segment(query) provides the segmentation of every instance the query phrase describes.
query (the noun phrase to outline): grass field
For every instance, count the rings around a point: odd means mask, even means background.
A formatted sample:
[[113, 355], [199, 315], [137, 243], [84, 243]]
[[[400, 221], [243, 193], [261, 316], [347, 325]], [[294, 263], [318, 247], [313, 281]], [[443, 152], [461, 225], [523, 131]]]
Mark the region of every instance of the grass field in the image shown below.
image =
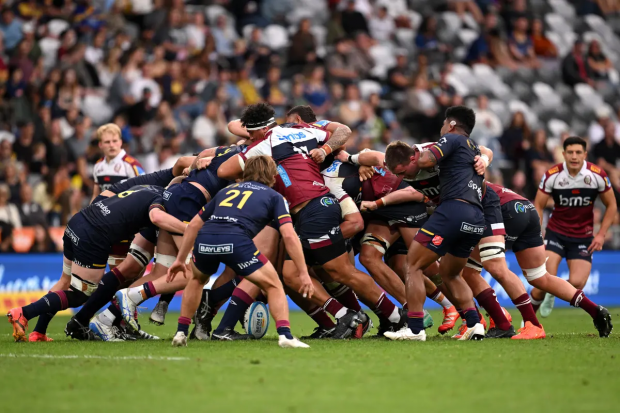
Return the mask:
[[[433, 326], [428, 342], [392, 342], [370, 339], [358, 341], [309, 341], [311, 349], [285, 350], [278, 348], [273, 322], [268, 336], [257, 342], [191, 342], [188, 348], [171, 348], [170, 340], [176, 328], [177, 314], [169, 314], [165, 327], [146, 326], [147, 330], [166, 339], [158, 342], [146, 341], [127, 343], [82, 342], [66, 340], [62, 333], [67, 317], [55, 319], [50, 328], [54, 343], [13, 343], [10, 326], [5, 320], [0, 323], [0, 412], [46, 411], [107, 412], [111, 410], [145, 412], [195, 411], [302, 412], [440, 411], [611, 412], [620, 410], [620, 332], [601, 340], [587, 315], [578, 309], [558, 309], [544, 322], [548, 339], [532, 342], [510, 341], [457, 342], [437, 334]], [[291, 319], [294, 335], [310, 334], [314, 323], [301, 313], [293, 313]], [[620, 309], [613, 309], [612, 316], [619, 323]], [[432, 312], [436, 323], [441, 320], [439, 312]]]

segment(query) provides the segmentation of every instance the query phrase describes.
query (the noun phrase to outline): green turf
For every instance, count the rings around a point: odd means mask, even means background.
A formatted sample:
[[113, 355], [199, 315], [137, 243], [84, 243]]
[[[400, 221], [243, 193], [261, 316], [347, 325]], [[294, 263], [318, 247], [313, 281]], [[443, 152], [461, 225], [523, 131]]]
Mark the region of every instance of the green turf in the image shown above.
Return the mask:
[[[191, 342], [188, 348], [171, 348], [169, 339], [175, 330], [176, 314], [169, 314], [164, 327], [147, 326], [148, 331], [167, 338], [159, 342], [108, 343], [68, 341], [61, 332], [68, 318], [55, 319], [50, 328], [54, 343], [13, 343], [9, 324], [2, 321], [0, 331], [0, 412], [112, 412], [114, 408], [124, 412], [204, 412], [341, 412], [436, 411], [601, 412], [620, 411], [620, 334], [600, 340], [588, 315], [578, 309], [558, 309], [544, 323], [549, 338], [533, 342], [503, 341], [459, 342], [438, 335], [433, 327], [428, 342], [390, 342], [379, 340], [309, 342], [311, 349], [283, 350], [276, 345], [274, 324], [265, 340], [250, 342]], [[305, 315], [294, 313], [291, 318], [294, 334], [309, 334], [315, 326]], [[150, 356], [154, 359], [118, 359], [124, 356], [141, 357]], [[620, 309], [613, 309], [612, 316], [620, 321]], [[166, 361], [162, 357], [179, 357], [188, 359]], [[78, 356], [74, 359], [51, 358], [59, 356]], [[46, 355], [50, 358], [32, 358], [33, 354]], [[432, 312], [436, 322], [441, 320], [438, 312]], [[107, 358], [86, 359], [87, 355]]]

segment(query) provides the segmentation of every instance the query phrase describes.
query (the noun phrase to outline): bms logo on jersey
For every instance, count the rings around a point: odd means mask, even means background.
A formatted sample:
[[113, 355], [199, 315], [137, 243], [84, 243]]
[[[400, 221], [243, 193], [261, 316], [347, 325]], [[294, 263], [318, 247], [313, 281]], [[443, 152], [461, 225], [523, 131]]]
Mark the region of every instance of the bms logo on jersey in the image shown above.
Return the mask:
[[255, 255], [251, 260], [241, 263], [239, 263], [237, 264], [240, 269], [244, 269], [249, 267], [250, 266], [259, 262], [259, 260]]
[[559, 204], [562, 206], [575, 207], [588, 206], [592, 204], [592, 197], [587, 197], [577, 196], [565, 197], [560, 194], [559, 199]]

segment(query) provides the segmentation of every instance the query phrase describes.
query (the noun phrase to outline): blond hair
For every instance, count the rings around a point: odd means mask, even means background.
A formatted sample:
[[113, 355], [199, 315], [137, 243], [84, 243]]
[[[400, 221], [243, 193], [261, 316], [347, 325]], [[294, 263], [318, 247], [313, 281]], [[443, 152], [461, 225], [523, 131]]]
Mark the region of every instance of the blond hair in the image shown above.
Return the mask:
[[277, 173], [277, 168], [274, 161], [271, 157], [264, 155], [252, 157], [246, 161], [243, 177], [243, 181], [255, 181], [271, 187], [275, 184], [275, 176]]
[[113, 123], [109, 123], [99, 127], [96, 132], [97, 140], [101, 141], [101, 139], [104, 133], [111, 133], [118, 136], [120, 139], [121, 137], [121, 130], [119, 126]]

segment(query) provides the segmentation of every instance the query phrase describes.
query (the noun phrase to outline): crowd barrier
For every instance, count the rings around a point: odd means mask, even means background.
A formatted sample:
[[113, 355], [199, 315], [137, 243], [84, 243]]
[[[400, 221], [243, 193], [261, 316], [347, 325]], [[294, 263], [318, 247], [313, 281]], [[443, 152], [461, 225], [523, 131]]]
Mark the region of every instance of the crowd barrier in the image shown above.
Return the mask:
[[[12, 307], [25, 305], [38, 299], [52, 287], [58, 279], [62, 271], [62, 254], [0, 254], [0, 314], [6, 313]], [[594, 302], [609, 307], [620, 306], [620, 279], [619, 275], [620, 261], [620, 252], [603, 251], [595, 254], [593, 264], [592, 271], [584, 291]], [[502, 287], [484, 271], [483, 275], [495, 290], [500, 304], [506, 307], [512, 307], [512, 303]], [[509, 252], [506, 257], [509, 267], [515, 274], [522, 274], [513, 254]], [[180, 307], [180, 292], [170, 305], [170, 311], [178, 311]], [[568, 269], [564, 261], [559, 268], [559, 276], [568, 280]], [[149, 311], [156, 303], [156, 299], [152, 299], [140, 305]], [[431, 308], [439, 308], [434, 302], [427, 300], [426, 307]], [[568, 304], [556, 299], [556, 306], [568, 306]], [[211, 278], [209, 286], [224, 268], [220, 267], [218, 273]], [[300, 309], [289, 299], [290, 308], [295, 310]], [[357, 268], [365, 272], [364, 268], [356, 261]], [[527, 287], [529, 292], [530, 287], [521, 275], [522, 280]]]

